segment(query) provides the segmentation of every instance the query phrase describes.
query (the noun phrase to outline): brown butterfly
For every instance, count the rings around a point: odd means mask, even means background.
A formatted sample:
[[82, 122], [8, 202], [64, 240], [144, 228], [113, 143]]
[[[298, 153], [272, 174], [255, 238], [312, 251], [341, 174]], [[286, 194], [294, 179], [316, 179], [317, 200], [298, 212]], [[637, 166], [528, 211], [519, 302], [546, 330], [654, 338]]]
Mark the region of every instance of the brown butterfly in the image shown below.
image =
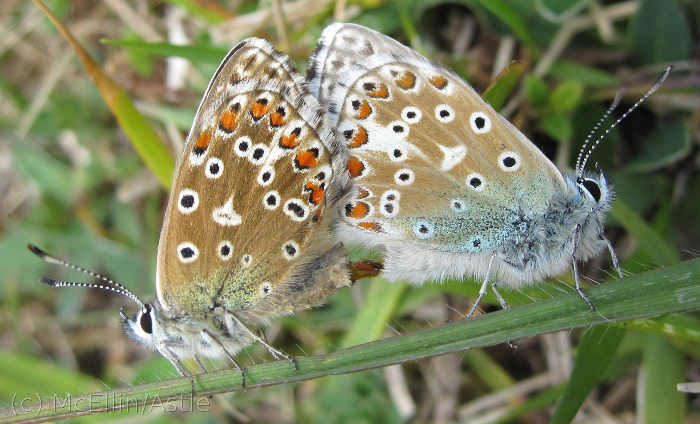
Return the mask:
[[[304, 80], [290, 59], [262, 39], [249, 38], [231, 50], [214, 75], [205, 93], [178, 164], [158, 247], [156, 284], [157, 298], [153, 303], [144, 303], [121, 285], [105, 278], [105, 285], [86, 285], [116, 291], [133, 299], [141, 308], [133, 320], [122, 314], [125, 331], [136, 341], [159, 352], [171, 361], [181, 375], [190, 375], [180, 359], [193, 357], [204, 372], [200, 358], [232, 357], [252, 341], [262, 342], [275, 357], [292, 358], [268, 344], [258, 330], [273, 318], [319, 305], [338, 290], [351, 284], [347, 252], [342, 243], [332, 242], [329, 232], [330, 222], [339, 202], [348, 190], [347, 159], [321, 106], [307, 88]], [[66, 264], [31, 245], [33, 251], [50, 262]], [[78, 284], [42, 279], [44, 283], [56, 286], [82, 286]]]

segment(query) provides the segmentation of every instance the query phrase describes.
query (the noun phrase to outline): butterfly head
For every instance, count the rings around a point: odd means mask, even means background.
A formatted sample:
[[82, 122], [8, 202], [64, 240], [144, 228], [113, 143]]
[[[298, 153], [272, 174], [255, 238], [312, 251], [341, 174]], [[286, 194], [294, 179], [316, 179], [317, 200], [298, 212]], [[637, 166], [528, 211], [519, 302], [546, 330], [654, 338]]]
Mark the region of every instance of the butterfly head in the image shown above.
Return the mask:
[[574, 184], [582, 197], [586, 199], [594, 205], [593, 208], [605, 212], [609, 211], [614, 199], [614, 192], [612, 189], [612, 185], [606, 176], [596, 163], [596, 172], [585, 172], [575, 177]]
[[120, 313], [121, 318], [124, 330], [127, 335], [139, 344], [150, 349], [155, 350], [160, 342], [163, 338], [163, 326], [161, 325], [160, 314], [158, 308], [154, 308], [151, 302], [143, 305], [141, 309], [136, 314], [133, 320], [126, 315], [123, 310]]

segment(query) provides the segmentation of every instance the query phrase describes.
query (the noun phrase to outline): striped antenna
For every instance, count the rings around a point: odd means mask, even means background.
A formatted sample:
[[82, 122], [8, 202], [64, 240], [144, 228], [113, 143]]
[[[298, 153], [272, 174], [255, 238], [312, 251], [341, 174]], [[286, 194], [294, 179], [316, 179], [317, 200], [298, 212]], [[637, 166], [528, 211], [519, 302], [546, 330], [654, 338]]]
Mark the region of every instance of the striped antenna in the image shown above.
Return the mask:
[[107, 290], [121, 294], [131, 299], [143, 309], [145, 309], [143, 302], [138, 299], [132, 292], [122, 285], [112, 280], [94, 272], [72, 264], [57, 258], [45, 252], [33, 244], [26, 245], [32, 252], [45, 261], [49, 263], [64, 266], [75, 270], [80, 271], [106, 282], [107, 284], [100, 284], [78, 283], [61, 281], [45, 278], [38, 279], [40, 283], [54, 287], [80, 287], [93, 288]]
[[580, 178], [588, 160], [593, 151], [610, 132], [615, 127], [623, 120], [634, 110], [659, 88], [667, 78], [670, 72], [673, 68], [673, 65], [669, 65], [663, 72], [648, 92], [631, 107], [618, 119], [592, 144], [589, 150], [579, 165], [577, 161], [577, 176]]

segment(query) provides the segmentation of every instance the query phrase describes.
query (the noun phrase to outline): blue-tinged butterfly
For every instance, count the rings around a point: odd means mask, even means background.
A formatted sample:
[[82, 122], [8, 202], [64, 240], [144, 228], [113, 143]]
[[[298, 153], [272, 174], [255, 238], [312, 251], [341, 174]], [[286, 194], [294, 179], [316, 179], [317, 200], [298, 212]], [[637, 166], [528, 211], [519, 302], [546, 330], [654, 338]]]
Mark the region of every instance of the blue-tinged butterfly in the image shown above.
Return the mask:
[[[385, 278], [391, 281], [406, 280], [415, 284], [471, 276], [483, 280], [478, 298], [468, 315], [472, 314], [491, 281], [515, 288], [559, 275], [573, 267], [578, 293], [594, 308], [581, 289], [577, 263], [588, 260], [607, 247], [619, 272], [613, 247], [604, 234], [603, 222], [615, 198], [610, 182], [600, 169], [591, 172], [585, 169], [590, 150], [571, 173], [561, 171], [515, 127], [486, 103], [472, 87], [451, 71], [422, 57], [415, 51], [382, 34], [359, 25], [335, 23], [324, 30], [310, 62], [307, 79], [313, 92], [328, 111], [349, 156], [346, 166], [355, 187], [355, 196], [341, 207], [341, 220], [335, 228], [339, 241], [383, 248]], [[667, 72], [640, 102], [658, 88]], [[497, 297], [506, 305], [494, 287]]]

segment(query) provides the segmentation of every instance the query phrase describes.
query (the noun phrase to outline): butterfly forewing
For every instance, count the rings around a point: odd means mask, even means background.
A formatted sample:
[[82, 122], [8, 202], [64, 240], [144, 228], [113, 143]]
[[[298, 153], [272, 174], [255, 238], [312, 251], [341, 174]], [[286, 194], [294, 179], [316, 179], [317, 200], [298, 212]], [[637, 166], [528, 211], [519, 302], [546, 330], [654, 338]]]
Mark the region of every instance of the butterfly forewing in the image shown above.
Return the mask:
[[[303, 84], [303, 79], [287, 59], [262, 40], [253, 40], [233, 50], [219, 69], [202, 102], [178, 166], [159, 246], [157, 295], [165, 308], [205, 314], [210, 307], [221, 306], [232, 312], [260, 309], [260, 303], [272, 302], [275, 306], [259, 313], [269, 317], [289, 312], [295, 307], [303, 307], [304, 299], [297, 301], [290, 295], [291, 286], [297, 287], [296, 296], [316, 296], [311, 289], [306, 292], [298, 287], [310, 278], [290, 275], [302, 264], [318, 259], [329, 246], [321, 232], [328, 225], [323, 213], [329, 196], [338, 197], [343, 190], [342, 177], [338, 171], [344, 162], [333, 133], [316, 101]], [[342, 255], [335, 255], [332, 260], [347, 261]]]

